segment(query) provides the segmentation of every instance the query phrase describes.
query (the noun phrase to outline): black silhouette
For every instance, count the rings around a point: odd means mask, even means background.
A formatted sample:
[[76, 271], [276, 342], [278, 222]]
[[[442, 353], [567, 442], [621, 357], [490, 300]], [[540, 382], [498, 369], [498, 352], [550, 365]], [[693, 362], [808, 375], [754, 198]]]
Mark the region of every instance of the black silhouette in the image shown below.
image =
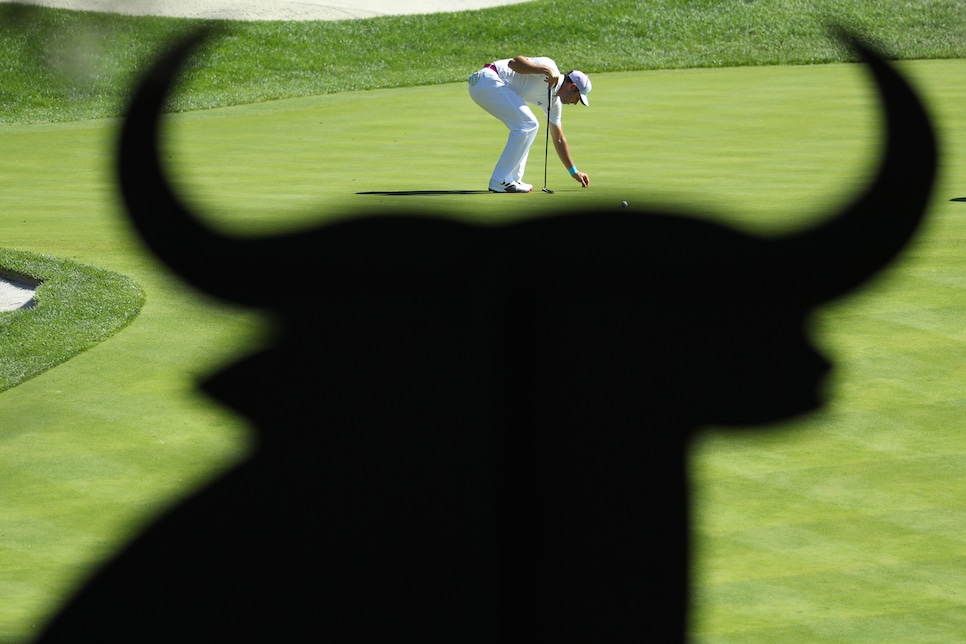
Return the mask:
[[686, 633], [689, 551], [687, 446], [700, 425], [773, 422], [815, 409], [827, 363], [812, 346], [803, 329], [811, 310], [862, 285], [887, 265], [910, 240], [926, 208], [937, 164], [933, 132], [920, 103], [901, 77], [869, 47], [850, 39], [865, 59], [885, 103], [887, 143], [879, 174], [856, 201], [811, 230], [778, 238], [755, 237], [705, 221], [656, 212], [574, 212], [502, 226], [475, 226], [427, 216], [357, 216], [297, 234], [257, 239], [229, 237], [207, 228], [177, 200], [162, 175], [156, 139], [162, 103], [196, 38], [161, 59], [138, 88], [123, 129], [117, 169], [129, 215], [151, 250], [194, 287], [235, 303], [269, 310], [279, 322], [276, 344], [220, 373], [204, 385], [205, 392], [252, 419], [260, 446], [251, 459], [159, 520], [96, 575], [51, 624], [41, 641], [154, 642], [288, 641], [551, 642], [682, 641]]

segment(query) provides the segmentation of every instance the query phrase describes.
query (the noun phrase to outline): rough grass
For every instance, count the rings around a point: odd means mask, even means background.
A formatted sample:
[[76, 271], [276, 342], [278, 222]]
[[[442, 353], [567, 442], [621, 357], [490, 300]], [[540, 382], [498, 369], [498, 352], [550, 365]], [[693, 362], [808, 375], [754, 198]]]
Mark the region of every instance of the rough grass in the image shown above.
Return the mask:
[[[904, 60], [966, 57], [966, 13], [958, 0], [924, 0], [920, 2], [769, 0], [607, 0], [596, 2], [536, 0], [522, 4], [468, 12], [328, 22], [227, 22], [228, 34], [212, 45], [172, 107], [187, 110], [364, 89], [415, 86], [460, 81], [484, 62], [517, 54], [554, 54], [562, 65], [591, 72], [781, 64], [815, 64], [850, 60], [850, 56], [827, 37], [826, 24], [834, 20], [888, 45], [893, 55]], [[0, 122], [64, 121], [120, 115], [131, 80], [169, 39], [203, 24], [198, 20], [128, 17], [2, 3], [0, 17]]]
[[112, 335], [125, 326], [136, 316], [144, 301], [144, 293], [131, 279], [118, 274], [67, 260], [0, 248], [0, 266], [44, 282], [37, 289], [35, 306], [29, 309], [0, 313], [0, 393], [43, 371], [63, 362]]

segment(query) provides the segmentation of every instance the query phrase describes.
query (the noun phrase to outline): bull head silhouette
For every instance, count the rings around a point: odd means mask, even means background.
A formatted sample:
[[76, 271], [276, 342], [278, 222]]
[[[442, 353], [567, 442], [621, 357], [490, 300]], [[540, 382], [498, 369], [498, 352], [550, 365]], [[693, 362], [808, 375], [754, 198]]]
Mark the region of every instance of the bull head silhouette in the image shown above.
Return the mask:
[[140, 84], [123, 127], [118, 163], [121, 187], [131, 220], [154, 253], [195, 288], [238, 304], [271, 310], [280, 327], [277, 343], [207, 381], [205, 391], [251, 418], [260, 443], [252, 458], [160, 520], [99, 574], [50, 627], [47, 641], [86, 628], [101, 641], [222, 641], [240, 637], [282, 641], [310, 632], [335, 640], [498, 641], [673, 641], [685, 638], [688, 597], [688, 496], [686, 456], [689, 439], [702, 424], [743, 424], [780, 420], [818, 407], [821, 378], [829, 367], [802, 330], [811, 310], [860, 286], [886, 266], [908, 243], [925, 211], [935, 172], [936, 144], [927, 116], [910, 87], [872, 48], [850, 38], [866, 62], [885, 104], [886, 146], [878, 173], [863, 194], [811, 230], [775, 238], [753, 236], [695, 218], [659, 213], [574, 212], [491, 228], [418, 216], [360, 216], [295, 234], [257, 239], [237, 238], [213, 231], [176, 198], [161, 169], [157, 138], [162, 105], [180, 65], [200, 38], [192, 38], [162, 58]]

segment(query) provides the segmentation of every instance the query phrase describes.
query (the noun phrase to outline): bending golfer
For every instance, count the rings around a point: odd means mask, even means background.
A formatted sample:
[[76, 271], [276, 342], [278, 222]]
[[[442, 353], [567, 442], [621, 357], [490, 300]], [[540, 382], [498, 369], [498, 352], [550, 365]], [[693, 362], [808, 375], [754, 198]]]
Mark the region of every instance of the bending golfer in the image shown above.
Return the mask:
[[536, 138], [540, 123], [527, 104], [532, 103], [543, 109], [549, 121], [549, 133], [558, 156], [573, 178], [586, 187], [590, 184], [588, 175], [577, 170], [561, 125], [562, 103], [589, 105], [588, 95], [592, 87], [587, 74], [574, 70], [562, 76], [551, 58], [517, 56], [516, 58], [489, 63], [469, 77], [469, 92], [472, 99], [485, 110], [503, 122], [510, 131], [506, 146], [489, 181], [489, 189], [495, 193], [531, 192], [533, 186], [522, 181], [530, 149]]

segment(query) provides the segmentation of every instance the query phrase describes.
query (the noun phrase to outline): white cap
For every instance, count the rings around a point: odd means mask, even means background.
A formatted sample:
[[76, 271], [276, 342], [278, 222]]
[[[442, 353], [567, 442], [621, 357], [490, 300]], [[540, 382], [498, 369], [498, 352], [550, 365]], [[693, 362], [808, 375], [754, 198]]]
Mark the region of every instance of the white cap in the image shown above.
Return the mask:
[[589, 102], [588, 95], [592, 88], [591, 82], [588, 76], [582, 72], [577, 70], [569, 72], [570, 80], [574, 82], [577, 87], [580, 94], [580, 100], [585, 106], [589, 106]]

